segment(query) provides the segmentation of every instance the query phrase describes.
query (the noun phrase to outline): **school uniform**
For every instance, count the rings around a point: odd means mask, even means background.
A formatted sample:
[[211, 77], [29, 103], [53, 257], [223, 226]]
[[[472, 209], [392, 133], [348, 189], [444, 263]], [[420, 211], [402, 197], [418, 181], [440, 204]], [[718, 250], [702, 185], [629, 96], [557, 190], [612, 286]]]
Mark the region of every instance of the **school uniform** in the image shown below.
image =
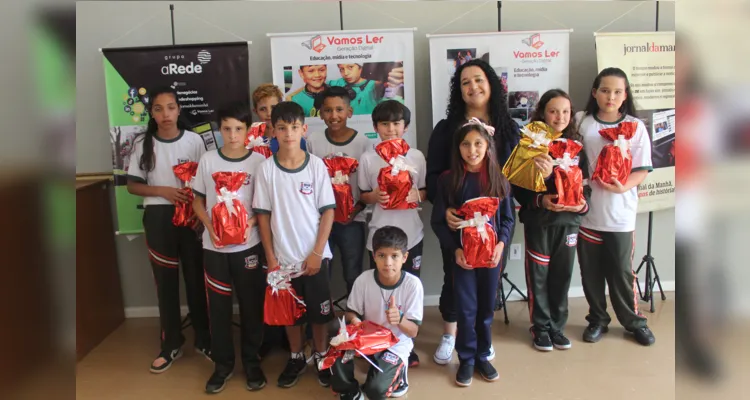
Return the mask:
[[[329, 245], [331, 249], [338, 246], [341, 256], [341, 263], [345, 281], [347, 285], [347, 293], [351, 292], [354, 282], [362, 271], [362, 262], [365, 245], [365, 232], [366, 216], [363, 209], [353, 218], [352, 222], [345, 224], [334, 221], [329, 239]], [[333, 142], [327, 131], [309, 134], [308, 149], [310, 153], [322, 158], [339, 154], [359, 160], [364, 153], [373, 146], [365, 135], [355, 131], [353, 136], [345, 142]], [[358, 183], [358, 174], [355, 172], [349, 175], [349, 179], [355, 206], [360, 200], [360, 193]]]
[[[646, 326], [647, 320], [639, 311], [636, 283], [636, 277], [632, 268], [635, 227], [638, 202], [638, 188], [634, 187], [626, 193], [618, 194], [608, 191], [594, 181], [591, 185], [591, 208], [581, 221], [578, 245], [578, 254], [584, 292], [589, 305], [589, 313], [586, 318], [589, 323], [594, 323], [606, 327], [611, 320], [606, 308], [605, 282], [609, 289], [610, 298], [617, 317], [622, 326], [631, 331]], [[610, 143], [599, 134], [599, 130], [606, 128], [614, 128], [622, 121], [637, 121], [637, 132], [630, 141], [630, 149], [632, 157], [632, 172], [643, 170], [652, 171], [650, 138], [643, 122], [633, 116], [625, 115], [620, 120], [610, 123], [602, 122], [592, 115], [584, 116], [580, 111], [576, 116], [576, 120], [580, 127], [579, 131], [583, 136], [584, 150], [588, 159], [588, 171], [591, 175], [595, 169], [598, 156], [606, 144]]]
[[[206, 295], [209, 307], [211, 332], [213, 336], [212, 357], [217, 369], [225, 373], [230, 373], [234, 369], [235, 356], [232, 329], [233, 303], [233, 292], [238, 299], [241, 324], [241, 358], [246, 371], [261, 364], [258, 353], [263, 340], [263, 311], [266, 281], [266, 261], [257, 226], [255, 224], [247, 233], [246, 243], [216, 248], [211, 240], [209, 230], [204, 230], [203, 237]], [[251, 152], [240, 158], [231, 158], [225, 155], [220, 148], [206, 153], [200, 161], [193, 189], [196, 195], [205, 199], [206, 211], [211, 220], [212, 210], [218, 201], [213, 174], [217, 172], [231, 172], [240, 171], [248, 174], [244, 183], [237, 193], [240, 201], [248, 213], [248, 219], [253, 218], [252, 203], [255, 176], [258, 167], [266, 158], [258, 153]]]
[[[182, 265], [188, 307], [195, 334], [195, 346], [200, 349], [208, 349], [211, 345], [203, 276], [203, 269], [201, 265], [202, 251], [199, 237], [191, 227], [176, 227], [172, 221], [176, 207], [165, 198], [146, 196], [143, 201], [144, 209], [143, 223], [147, 248], [157, 291], [161, 330], [160, 334], [162, 351], [172, 351], [181, 347], [185, 340], [182, 330], [179, 290], [179, 266]], [[126, 175], [127, 179], [152, 186], [163, 186], [182, 188], [182, 184], [173, 171], [173, 166], [186, 162], [198, 162], [205, 151], [205, 146], [200, 136], [193, 132], [183, 130], [175, 139], [165, 140], [153, 135], [154, 167], [150, 172], [140, 169], [139, 162], [143, 153], [144, 135], [136, 139]]]

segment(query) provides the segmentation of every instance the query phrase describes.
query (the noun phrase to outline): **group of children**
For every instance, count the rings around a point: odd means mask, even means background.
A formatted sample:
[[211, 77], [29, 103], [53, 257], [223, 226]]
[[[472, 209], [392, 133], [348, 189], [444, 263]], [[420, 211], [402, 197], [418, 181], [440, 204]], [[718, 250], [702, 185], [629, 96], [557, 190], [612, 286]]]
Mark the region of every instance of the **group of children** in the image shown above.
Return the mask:
[[[294, 386], [309, 365], [304, 352], [304, 324], [311, 324], [314, 366], [328, 350], [329, 325], [335, 318], [329, 285], [333, 247], [339, 247], [348, 295], [345, 319], [348, 325], [368, 320], [389, 328], [399, 340], [392, 348], [370, 357], [373, 364], [363, 387], [354, 378], [353, 361], [337, 360], [330, 370], [317, 370], [319, 383], [347, 399], [401, 397], [408, 391], [407, 369], [420, 363], [413, 346], [422, 321], [424, 292], [420, 279], [424, 232], [418, 208], [386, 209], [391, 194], [381, 191], [378, 178], [381, 168], [396, 164], [384, 161], [364, 135], [346, 125], [353, 114], [351, 91], [332, 85], [316, 96], [314, 105], [328, 129], [308, 134], [304, 109], [294, 102], [282, 102], [281, 92], [273, 85], [261, 85], [253, 95], [253, 109], [263, 123], [274, 154], [268, 159], [244, 146], [251, 120], [249, 106], [234, 103], [216, 112], [225, 146], [205, 153], [198, 135], [180, 128], [177, 95], [171, 88], [151, 92], [149, 128], [136, 145], [128, 170], [130, 192], [145, 197], [144, 229], [158, 291], [162, 331], [162, 350], [150, 371], [162, 373], [180, 356], [184, 338], [180, 332], [177, 265], [183, 265], [191, 316], [196, 330], [195, 348], [215, 363], [215, 370], [205, 386], [208, 393], [221, 392], [233, 374], [235, 357], [231, 330], [233, 293], [238, 297], [241, 323], [241, 354], [248, 390], [261, 390], [266, 384], [259, 353], [263, 337], [263, 310], [267, 271], [283, 266], [302, 273], [291, 281], [293, 289], [305, 300], [306, 312], [294, 325], [285, 328], [291, 354], [277, 384], [285, 389]], [[567, 318], [567, 294], [577, 248], [589, 311], [584, 341], [597, 342], [609, 325], [604, 288], [606, 280], [618, 320], [641, 344], [650, 345], [655, 339], [638, 311], [631, 268], [638, 185], [650, 170], [650, 145], [644, 124], [636, 119], [627, 77], [619, 68], [604, 69], [595, 81], [586, 111], [573, 116], [571, 100], [561, 89], [543, 94], [533, 119], [545, 122], [569, 140], [582, 140], [584, 148], [580, 164], [587, 177], [605, 143], [598, 131], [626, 120], [638, 122], [638, 129], [630, 144], [634, 167], [627, 182], [586, 182], [586, 200], [576, 207], [555, 205], [555, 192], [536, 193], [508, 184], [495, 155], [494, 128], [477, 119], [470, 119], [455, 132], [451, 154], [436, 154], [431, 157], [451, 157], [453, 167], [439, 178], [431, 224], [442, 246], [456, 255], [453, 276], [458, 323], [455, 345], [460, 364], [455, 383], [469, 387], [475, 370], [488, 382], [500, 377], [494, 367], [491, 330], [502, 255], [512, 238], [499, 235], [489, 265], [470, 265], [462, 247], [461, 228], [455, 211], [468, 200], [485, 197], [496, 198], [500, 204], [488, 223], [495, 229], [514, 220], [511, 192], [521, 205], [520, 218], [525, 225], [526, 265], [533, 343], [538, 350], [567, 349], [572, 345], [563, 333]], [[219, 247], [210, 209], [222, 199], [216, 194], [213, 173], [239, 171], [249, 174], [236, 196], [248, 212], [246, 243]], [[351, 187], [355, 205], [346, 218], [333, 221], [336, 200], [325, 160], [340, 155], [358, 160], [358, 167], [345, 180]], [[373, 126], [382, 141], [402, 138], [410, 123], [410, 110], [399, 101], [381, 101], [372, 112]], [[172, 166], [188, 161], [199, 162], [192, 186], [195, 221], [193, 227], [174, 228], [171, 218], [175, 205], [192, 201], [172, 172]], [[402, 157], [414, 183], [405, 200], [418, 204], [426, 197], [425, 157], [418, 149], [408, 149]], [[363, 272], [364, 248], [369, 250], [371, 269]], [[194, 232], [203, 228], [202, 241]]]

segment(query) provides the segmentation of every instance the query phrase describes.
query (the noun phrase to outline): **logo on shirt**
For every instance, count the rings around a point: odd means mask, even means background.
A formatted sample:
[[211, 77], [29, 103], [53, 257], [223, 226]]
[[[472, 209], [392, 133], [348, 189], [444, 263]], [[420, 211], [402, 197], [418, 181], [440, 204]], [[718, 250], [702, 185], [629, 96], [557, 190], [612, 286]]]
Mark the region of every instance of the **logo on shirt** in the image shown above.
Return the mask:
[[249, 173], [246, 177], [244, 182], [243, 185], [249, 185], [251, 180], [251, 176]]
[[302, 194], [309, 195], [313, 193], [313, 187], [312, 183], [304, 182], [302, 182], [300, 186], [300, 191]]
[[412, 262], [412, 269], [416, 271], [418, 271], [419, 270], [421, 266], [422, 256], [415, 256]]
[[321, 303], [320, 308], [321, 306], [321, 315], [329, 315], [330, 313], [330, 300], [326, 300], [325, 302]]
[[386, 351], [382, 353], [381, 358], [384, 361], [395, 366], [398, 366], [400, 360], [398, 356], [390, 351]]
[[245, 268], [251, 270], [253, 270], [257, 268], [258, 264], [258, 255], [251, 255], [247, 257], [245, 257]]
[[577, 242], [577, 238], [578, 234], [576, 233], [571, 234], [567, 235], [566, 240], [566, 244], [568, 247], [572, 247], [576, 246]]
[[178, 158], [178, 165], [181, 164], [189, 162], [189, 159], [185, 158]]

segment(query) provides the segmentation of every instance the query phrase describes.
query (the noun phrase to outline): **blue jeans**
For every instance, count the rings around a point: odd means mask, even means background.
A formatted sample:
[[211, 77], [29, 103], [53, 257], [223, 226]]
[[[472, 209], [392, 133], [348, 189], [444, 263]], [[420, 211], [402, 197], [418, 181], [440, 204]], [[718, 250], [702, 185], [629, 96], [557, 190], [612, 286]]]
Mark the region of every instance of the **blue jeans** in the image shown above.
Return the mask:
[[476, 360], [485, 361], [489, 355], [492, 342], [491, 328], [494, 315], [494, 309], [500, 266], [493, 268], [478, 268], [471, 270], [464, 269], [453, 263], [453, 279], [455, 302], [457, 313], [457, 334], [455, 348], [460, 362], [474, 365]]
[[[353, 221], [348, 224], [343, 224], [334, 222], [332, 228], [329, 238], [329, 245], [333, 254], [334, 247], [338, 247], [341, 255], [341, 263], [344, 277], [347, 287], [347, 294], [351, 293], [354, 282], [363, 270], [363, 260], [365, 245], [365, 223]], [[329, 278], [332, 277], [332, 272], [333, 268], [329, 268]]]

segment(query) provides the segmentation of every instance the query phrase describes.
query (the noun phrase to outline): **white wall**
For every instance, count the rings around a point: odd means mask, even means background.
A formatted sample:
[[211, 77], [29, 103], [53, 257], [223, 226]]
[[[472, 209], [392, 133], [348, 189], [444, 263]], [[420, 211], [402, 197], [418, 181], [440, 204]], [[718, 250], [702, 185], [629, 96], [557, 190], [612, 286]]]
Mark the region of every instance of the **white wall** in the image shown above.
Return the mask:
[[[76, 6], [77, 41], [76, 46], [77, 102], [77, 173], [111, 171], [111, 163], [102, 61], [98, 48], [162, 45], [171, 43], [169, 2], [78, 2]], [[339, 2], [216, 2], [175, 2], [175, 34], [177, 44], [250, 40], [250, 82], [252, 87], [271, 80], [269, 41], [265, 33], [340, 29]], [[419, 2], [345, 2], [342, 6], [344, 29], [416, 27], [415, 42], [417, 117], [419, 147], [425, 154], [432, 126], [428, 45], [425, 34], [497, 31], [497, 2], [448, 2], [424, 1]], [[656, 22], [656, 3], [631, 1], [509, 2], [502, 3], [502, 30], [517, 30], [572, 28], [570, 92], [577, 106], [581, 109], [597, 70], [593, 32], [633, 9], [602, 31], [654, 31]], [[126, 307], [149, 307], [157, 304], [143, 238], [139, 237], [132, 241], [118, 236], [117, 247]], [[674, 281], [674, 211], [655, 212], [653, 253], [663, 281]], [[422, 277], [427, 295], [438, 295], [442, 281], [442, 267], [437, 239], [429, 229], [430, 205], [426, 204], [422, 213], [426, 229]], [[659, 30], [674, 30], [674, 3], [661, 1]], [[636, 236], [636, 264], [645, 252], [647, 217], [639, 215]], [[511, 261], [508, 266], [511, 279], [523, 288], [525, 284], [522, 261]], [[120, 40], [108, 44], [151, 16], [155, 17]], [[523, 243], [523, 228], [519, 224], [513, 243]], [[342, 291], [340, 272], [333, 281], [337, 291]], [[575, 272], [572, 287], [580, 286], [580, 275]]]

